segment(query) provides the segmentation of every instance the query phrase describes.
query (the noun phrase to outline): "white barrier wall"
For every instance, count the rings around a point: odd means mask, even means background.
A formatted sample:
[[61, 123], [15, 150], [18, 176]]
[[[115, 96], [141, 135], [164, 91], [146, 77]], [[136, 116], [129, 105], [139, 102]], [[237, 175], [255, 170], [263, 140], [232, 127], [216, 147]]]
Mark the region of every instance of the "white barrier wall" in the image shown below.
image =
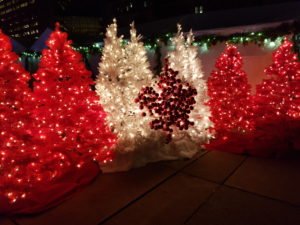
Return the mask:
[[[272, 63], [272, 50], [268, 50], [258, 46], [259, 45], [251, 44], [245, 46], [241, 45], [238, 45], [238, 48], [241, 54], [243, 59], [244, 65], [243, 67], [248, 76], [249, 83], [252, 85], [252, 91], [255, 91], [255, 86], [261, 82], [263, 78], [267, 78], [263, 70]], [[225, 43], [224, 43], [211, 47], [208, 52], [200, 54], [201, 60], [202, 58], [203, 70], [205, 75], [207, 78], [215, 67], [215, 61], [220, 55], [223, 51], [225, 47]]]
[[[249, 82], [252, 86], [252, 91], [255, 92], [255, 86], [261, 82], [263, 78], [266, 78], [266, 75], [264, 73], [264, 69], [272, 63], [272, 53], [274, 50], [267, 49], [259, 46], [255, 44], [250, 44], [246, 45], [237, 45], [240, 52], [243, 58], [244, 65], [243, 67], [248, 76]], [[215, 63], [217, 59], [225, 49], [225, 43], [221, 43], [216, 45], [209, 48], [207, 52], [201, 52], [199, 49], [199, 55], [202, 61], [203, 69], [204, 74], [207, 79], [213, 69], [215, 69]], [[152, 69], [156, 66], [157, 62], [155, 56], [151, 50], [148, 54]], [[170, 47], [162, 46], [161, 48], [162, 62], [167, 53], [171, 49]]]

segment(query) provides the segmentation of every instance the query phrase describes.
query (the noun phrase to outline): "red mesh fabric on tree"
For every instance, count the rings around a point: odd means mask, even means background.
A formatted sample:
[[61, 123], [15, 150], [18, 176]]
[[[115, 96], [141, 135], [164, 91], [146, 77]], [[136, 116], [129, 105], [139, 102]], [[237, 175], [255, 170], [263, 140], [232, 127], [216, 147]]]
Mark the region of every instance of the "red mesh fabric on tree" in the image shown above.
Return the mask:
[[[193, 109], [196, 102], [194, 97], [197, 95], [197, 90], [188, 83], [183, 82], [182, 80], [177, 78], [178, 72], [173, 70], [169, 67], [169, 63], [166, 58], [165, 66], [163, 72], [161, 73], [157, 87], [146, 87], [142, 89], [136, 101], [140, 103], [140, 108], [142, 109], [146, 107], [149, 114], [155, 118], [150, 124], [151, 128], [156, 130], [160, 129], [167, 133], [166, 143], [169, 143], [172, 139], [172, 134], [175, 130], [173, 129], [186, 130], [195, 124], [189, 120], [189, 114]], [[143, 116], [146, 116], [146, 113], [143, 113]]]
[[208, 102], [211, 112], [211, 120], [214, 124], [215, 139], [211, 143], [207, 145], [208, 148], [241, 153], [244, 152], [247, 145], [245, 135], [245, 133], [250, 131], [253, 127], [252, 112], [252, 101], [250, 93], [250, 85], [249, 85], [246, 73], [242, 69], [242, 58], [235, 45], [227, 45], [225, 51], [218, 59], [216, 63], [216, 70], [212, 71], [211, 75], [208, 79], [208, 94], [210, 98]]
[[[76, 168], [75, 161], [82, 161], [80, 157], [74, 155], [68, 157], [73, 159], [73, 161], [68, 168], [64, 167], [58, 176], [46, 178], [47, 170], [49, 175], [52, 175], [50, 170], [55, 167], [47, 168], [48, 165], [42, 164], [44, 159], [36, 160], [35, 165], [32, 166], [34, 170], [27, 174], [30, 164], [26, 164], [29, 165], [26, 171], [21, 172], [24, 182], [20, 183], [17, 179], [17, 185], [16, 183], [10, 188], [11, 192], [5, 192], [8, 193], [12, 193], [9, 199], [1, 193], [0, 196], [0, 215], [31, 214], [40, 212], [57, 205], [66, 199], [68, 196], [79, 188], [91, 182], [99, 173], [99, 168], [94, 162], [85, 162], [80, 169]], [[33, 171], [40, 167], [38, 172]], [[14, 202], [12, 201], [16, 198], [18, 199]], [[20, 166], [21, 169], [26, 166]], [[36, 180], [41, 177], [43, 179]], [[18, 195], [23, 192], [25, 194]], [[56, 168], [57, 171], [60, 168]], [[38, 177], [35, 179], [35, 175]]]

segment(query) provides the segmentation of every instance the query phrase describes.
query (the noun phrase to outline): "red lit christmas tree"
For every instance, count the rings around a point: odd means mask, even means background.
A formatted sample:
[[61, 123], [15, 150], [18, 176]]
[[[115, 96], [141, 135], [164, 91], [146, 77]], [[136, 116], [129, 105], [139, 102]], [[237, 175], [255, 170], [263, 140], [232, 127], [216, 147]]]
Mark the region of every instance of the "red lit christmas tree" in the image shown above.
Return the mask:
[[263, 118], [274, 119], [287, 116], [293, 118], [300, 118], [300, 105], [299, 101], [300, 97], [299, 87], [300, 71], [300, 64], [297, 58], [297, 56], [293, 51], [293, 44], [286, 39], [282, 45], [279, 48], [273, 55], [273, 63], [264, 71], [269, 77], [269, 79], [264, 79], [263, 83], [257, 86], [257, 100], [260, 107], [258, 112]]
[[286, 39], [284, 42], [273, 55], [273, 63], [264, 71], [270, 78], [263, 80], [262, 84], [257, 86], [257, 90], [255, 98], [256, 104], [255, 114], [257, 115], [257, 130], [261, 132], [261, 139], [273, 149], [277, 151], [285, 151], [293, 146], [290, 144], [296, 143], [296, 141], [299, 137], [300, 105], [300, 64], [295, 53], [293, 51], [293, 43]]
[[[193, 126], [195, 124], [189, 120], [189, 115], [194, 108], [196, 102], [194, 97], [197, 95], [196, 89], [192, 87], [189, 83], [185, 82], [178, 78], [177, 79], [178, 71], [173, 70], [169, 67], [169, 63], [166, 58], [165, 66], [163, 71], [160, 76], [156, 87], [146, 87], [142, 89], [136, 101], [140, 104], [140, 109], [146, 108], [150, 115], [155, 118], [150, 124], [151, 128], [157, 130], [163, 130], [167, 135], [166, 139], [166, 143], [169, 143], [172, 139], [172, 134], [179, 132], [176, 130], [188, 130], [189, 126]], [[143, 113], [143, 116], [146, 116], [146, 113]]]
[[251, 130], [253, 128], [252, 115], [252, 104], [250, 92], [250, 86], [248, 82], [246, 73], [242, 69], [242, 58], [235, 45], [227, 45], [225, 51], [218, 59], [216, 63], [216, 70], [212, 71], [211, 75], [208, 79], [208, 94], [210, 98], [208, 104], [211, 110], [211, 119], [214, 124], [215, 139], [207, 147], [217, 149], [218, 147], [225, 151], [243, 152], [245, 150], [242, 144], [245, 140], [244, 133]]
[[18, 56], [12, 52], [12, 46], [9, 38], [0, 31], [0, 122], [1, 126], [0, 141], [0, 181], [0, 212], [9, 210], [9, 205], [15, 203], [18, 199], [22, 199], [26, 198], [26, 189], [31, 181], [32, 173], [31, 174], [32, 167], [29, 163], [35, 163], [38, 157], [35, 155], [30, 142], [31, 137], [30, 126], [31, 124], [29, 111], [31, 91], [28, 86], [28, 82], [30, 78], [29, 74], [24, 70], [18, 60]]
[[98, 98], [95, 93], [91, 88], [94, 83], [91, 78], [91, 73], [85, 67], [80, 54], [72, 49], [71, 45], [71, 41], [67, 40], [67, 34], [59, 30], [59, 25], [57, 24], [55, 32], [52, 33], [47, 43], [48, 49], [43, 51], [39, 69], [34, 76], [36, 80], [34, 90], [34, 95], [37, 105], [34, 111], [34, 116], [36, 120], [38, 136], [39, 141], [47, 148], [65, 152], [73, 152], [79, 155], [91, 157], [103, 163], [112, 159], [110, 148], [114, 145], [115, 137], [109, 130], [105, 123], [106, 114], [98, 103]]
[[[43, 51], [39, 69], [35, 75], [34, 92], [31, 97], [27, 93], [27, 87], [28, 75], [16, 62], [18, 58], [15, 54], [11, 53], [11, 48], [8, 38], [1, 35], [0, 41], [1, 105], [1, 117], [2, 135], [1, 140], [2, 148], [0, 152], [1, 157], [0, 166], [1, 179], [0, 188], [0, 213], [34, 213], [59, 203], [67, 194], [80, 186], [90, 182], [99, 172], [98, 165], [93, 160], [106, 162], [112, 159], [110, 148], [114, 145], [115, 137], [105, 125], [104, 120], [106, 116], [102, 108], [98, 103], [98, 98], [91, 88], [92, 82], [89, 71], [87, 71], [80, 55], [71, 48], [71, 42], [67, 40], [67, 34], [59, 31], [58, 24], [56, 29], [51, 35], [47, 43], [48, 48]], [[27, 114], [30, 110], [31, 115]]]
[[[20, 126], [25, 132], [20, 141], [16, 138], [5, 139], [2, 143], [11, 148], [12, 153], [1, 149], [1, 176], [0, 191], [6, 195], [1, 197], [0, 213], [30, 213], [37, 212], [56, 204], [62, 200], [68, 193], [92, 180], [99, 172], [98, 165], [93, 160], [105, 162], [112, 160], [111, 149], [115, 141], [115, 137], [109, 130], [104, 121], [106, 115], [98, 102], [98, 98], [91, 88], [93, 84], [90, 72], [86, 70], [80, 54], [74, 51], [71, 46], [71, 42], [67, 40], [67, 34], [60, 31], [57, 24], [56, 30], [51, 34], [47, 44], [48, 48], [43, 51], [38, 71], [34, 76], [34, 92], [30, 101], [26, 102], [26, 106], [31, 104], [32, 113], [29, 127], [23, 127], [22, 114], [10, 120], [12, 128]], [[1, 57], [1, 76], [5, 78], [1, 80], [1, 88], [9, 89], [4, 101], [0, 103], [11, 111], [3, 114], [4, 119], [9, 113], [22, 112], [22, 107], [16, 99], [26, 92], [24, 83], [28, 80], [27, 74], [14, 63], [18, 58], [13, 54], [9, 53], [10, 49], [5, 41], [3, 45]], [[9, 132], [10, 137], [20, 130], [14, 131], [8, 126], [1, 133]], [[17, 81], [9, 82], [8, 77], [11, 79], [19, 77]], [[3, 183], [2, 173], [6, 176]]]

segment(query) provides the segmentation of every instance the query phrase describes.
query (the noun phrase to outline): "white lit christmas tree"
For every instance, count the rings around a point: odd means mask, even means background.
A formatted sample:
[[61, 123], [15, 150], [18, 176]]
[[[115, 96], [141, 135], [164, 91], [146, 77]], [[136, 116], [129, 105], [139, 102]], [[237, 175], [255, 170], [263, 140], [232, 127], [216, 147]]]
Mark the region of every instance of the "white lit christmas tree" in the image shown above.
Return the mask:
[[137, 151], [146, 142], [152, 131], [149, 126], [149, 119], [143, 117], [138, 105], [135, 100], [141, 88], [151, 82], [153, 75], [149, 67], [150, 66], [147, 60], [146, 51], [141, 40], [141, 36], [137, 36], [136, 29], [132, 23], [130, 32], [131, 38], [126, 46], [122, 47], [122, 37], [117, 37], [117, 24], [115, 19], [113, 23], [108, 27], [104, 46], [102, 59], [99, 68], [100, 72], [96, 87], [97, 92], [100, 97], [100, 101], [108, 115], [107, 122], [111, 129], [118, 137], [118, 142], [115, 151], [118, 154], [125, 154], [129, 152]]
[[206, 142], [210, 138], [209, 127], [211, 127], [210, 114], [209, 108], [204, 104], [208, 101], [207, 92], [207, 88], [205, 80], [203, 78], [203, 74], [201, 62], [198, 55], [198, 51], [197, 47], [193, 45], [194, 36], [191, 30], [185, 39], [182, 30], [181, 25], [178, 24], [178, 31], [176, 35], [172, 40], [172, 44], [174, 45], [175, 49], [169, 53], [170, 67], [175, 70], [179, 72], [178, 77], [185, 82], [189, 83], [195, 87], [197, 91], [196, 102], [195, 107], [191, 111], [189, 119], [195, 124], [185, 131], [191, 140], [201, 144]]

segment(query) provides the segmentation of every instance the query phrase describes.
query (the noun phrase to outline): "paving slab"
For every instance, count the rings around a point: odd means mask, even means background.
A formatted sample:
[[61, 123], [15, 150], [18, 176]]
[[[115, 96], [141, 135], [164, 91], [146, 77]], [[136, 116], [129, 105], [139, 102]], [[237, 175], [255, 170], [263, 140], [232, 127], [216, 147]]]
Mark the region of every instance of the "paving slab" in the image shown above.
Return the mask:
[[185, 220], [190, 217], [191, 214], [196, 211], [199, 206], [216, 190], [217, 184], [205, 181], [197, 178], [182, 174], [177, 174], [153, 191], [149, 193], [144, 197], [127, 208], [106, 222], [105, 225], [121, 225], [125, 224], [146, 225], [166, 225], [168, 224], [177, 225], [183, 224]]
[[271, 159], [248, 158], [243, 165], [229, 178], [225, 185], [227, 185], [235, 187], [262, 195], [267, 196], [271, 198], [277, 199], [295, 204], [300, 206], [300, 158], [296, 157], [294, 158], [277, 160]]
[[207, 151], [203, 150], [202, 150], [192, 158], [190, 159], [185, 159], [173, 160], [169, 161], [161, 162], [162, 164], [179, 171], [187, 166], [191, 164], [198, 159], [207, 153]]
[[291, 205], [256, 195], [235, 189], [226, 187], [221, 187], [206, 204], [198, 210], [198, 212], [185, 224], [190, 225], [262, 225], [293, 225], [300, 224], [300, 208], [292, 207]]
[[201, 157], [189, 166], [184, 169], [185, 173], [212, 181], [219, 183], [223, 183], [245, 159], [245, 156], [215, 151], [211, 151]]
[[1, 218], [1, 215], [0, 218], [0, 225], [15, 225], [12, 221], [6, 218]]
[[77, 193], [68, 200], [59, 206], [42, 214], [34, 216], [20, 217], [16, 218], [16, 221], [21, 225], [52, 225], [56, 224], [71, 225], [94, 225], [98, 224], [140, 196], [166, 179], [174, 173], [174, 170], [158, 164], [153, 164], [146, 167], [133, 170], [128, 172], [112, 174], [103, 174], [98, 177], [95, 182], [85, 188], [81, 191]]

